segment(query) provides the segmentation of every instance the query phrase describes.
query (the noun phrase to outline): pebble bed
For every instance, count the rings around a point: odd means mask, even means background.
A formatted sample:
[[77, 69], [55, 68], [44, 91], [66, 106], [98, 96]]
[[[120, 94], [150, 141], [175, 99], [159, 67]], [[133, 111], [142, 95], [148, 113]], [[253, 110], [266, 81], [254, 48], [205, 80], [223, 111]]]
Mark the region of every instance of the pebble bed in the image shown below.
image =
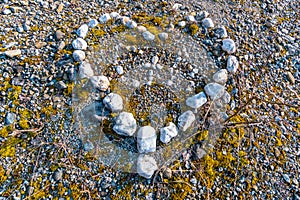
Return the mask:
[[[300, 153], [299, 138], [299, 69], [300, 65], [299, 56], [299, 4], [295, 1], [221, 1], [217, 2], [205, 1], [192, 1], [179, 3], [159, 1], [114, 2], [110, 1], [69, 2], [55, 1], [9, 1], [3, 0], [1, 5], [0, 60], [0, 144], [0, 199], [63, 199], [67, 198], [118, 199], [195, 199], [199, 198], [228, 199], [235, 198], [250, 199], [299, 199], [299, 157]], [[151, 26], [164, 25], [163, 15], [172, 16], [174, 27], [204, 47], [220, 70], [212, 76], [215, 83], [206, 82], [199, 91], [185, 99], [187, 105], [194, 105], [193, 100], [204, 96], [217, 97], [211, 90], [227, 84], [224, 100], [228, 103], [224, 124], [216, 138], [208, 137], [209, 133], [205, 130], [201, 130], [194, 140], [169, 163], [150, 173], [144, 170], [147, 164], [155, 166], [153, 159], [147, 155], [140, 157], [139, 175], [123, 173], [111, 167], [105, 167], [89, 152], [92, 148], [80, 139], [79, 127], [74, 124], [72, 104], [76, 78], [75, 73], [80, 74], [80, 78], [87, 79], [94, 71], [85, 69], [89, 62], [82, 61], [84, 57], [88, 58], [93, 46], [118, 34], [143, 24], [147, 30], [143, 30], [142, 37], [152, 41], [154, 33], [147, 29]], [[102, 91], [102, 99], [112, 94], [108, 86], [113, 85], [107, 73], [105, 76], [92, 79], [98, 89]], [[125, 26], [115, 26], [109, 18], [117, 18], [118, 15], [128, 17]], [[181, 123], [174, 121], [165, 131], [178, 128]], [[211, 147], [203, 150], [203, 141], [215, 141]], [[171, 35], [161, 34], [153, 40], [165, 38]], [[105, 101], [107, 108], [114, 112], [113, 108]], [[122, 74], [122, 68], [115, 68], [116, 72]], [[151, 62], [156, 62], [155, 53], [151, 58]], [[143, 135], [143, 131], [137, 128], [138, 135]], [[79, 28], [86, 23], [90, 30], [86, 32], [86, 26]], [[220, 39], [221, 35], [232, 40]], [[78, 37], [83, 37], [86, 42], [79, 39], [75, 42]], [[121, 113], [113, 117], [121, 118]], [[123, 67], [123, 73], [129, 72]], [[106, 121], [99, 115], [99, 120]], [[116, 112], [120, 112], [120, 108], [116, 108]], [[175, 140], [179, 134], [169, 141]], [[227, 74], [227, 80], [223, 78]]]

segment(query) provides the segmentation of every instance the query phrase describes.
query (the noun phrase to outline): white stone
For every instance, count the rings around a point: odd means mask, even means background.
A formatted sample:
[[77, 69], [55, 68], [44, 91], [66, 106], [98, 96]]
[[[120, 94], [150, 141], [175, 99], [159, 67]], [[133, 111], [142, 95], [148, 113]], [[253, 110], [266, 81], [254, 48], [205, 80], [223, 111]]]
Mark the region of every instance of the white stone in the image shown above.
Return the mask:
[[120, 75], [121, 75], [125, 72], [124, 71], [122, 66], [116, 66], [115, 68], [117, 73]]
[[95, 88], [96, 88], [102, 91], [106, 91], [108, 88], [110, 84], [110, 83], [107, 77], [105, 76], [94, 76], [90, 78], [91, 82]]
[[142, 33], [147, 31], [147, 28], [143, 26], [137, 26], [136, 28], [138, 32]]
[[91, 19], [88, 24], [89, 27], [92, 28], [96, 27], [98, 25], [98, 21], [95, 19]]
[[[153, 65], [156, 65], [159, 59], [158, 56], [153, 56], [155, 57], [152, 57], [151, 61]], [[152, 75], [153, 75], [153, 74], [152, 73]]]
[[127, 136], [131, 136], [135, 133], [137, 126], [136, 121], [134, 118], [132, 113], [125, 112], [121, 112], [116, 119], [116, 123], [113, 127], [113, 129], [117, 134]]
[[220, 28], [215, 29], [215, 35], [219, 38], [226, 38], [228, 36], [227, 33], [225, 26], [221, 26]]
[[203, 23], [204, 28], [213, 28], [214, 26], [214, 24], [211, 18], [206, 18], [202, 20], [202, 25]]
[[121, 16], [120, 15], [120, 14], [116, 12], [111, 12], [110, 15], [110, 17], [115, 19]]
[[126, 23], [131, 19], [129, 17], [125, 16], [121, 16], [120, 19], [122, 24], [125, 25], [126, 25]]
[[135, 21], [131, 20], [129, 20], [128, 22], [127, 20], [126, 27], [132, 29], [133, 29], [137, 27], [137, 23]]
[[236, 57], [231, 55], [228, 57], [227, 64], [227, 69], [229, 73], [236, 73], [237, 69], [238, 71], [239, 63]]
[[185, 27], [186, 26], [186, 22], [184, 21], [180, 21], [179, 23], [178, 21], [178, 26], [181, 27]]
[[121, 96], [115, 93], [111, 93], [109, 94], [103, 99], [103, 103], [107, 108], [113, 112], [118, 112], [122, 110], [123, 108], [123, 100]]
[[156, 137], [157, 139], [156, 133], [154, 128], [150, 126], [143, 126], [138, 130], [137, 137], [137, 146], [139, 153], [146, 153], [155, 152], [156, 150]]
[[72, 55], [73, 55], [74, 60], [78, 62], [83, 61], [84, 60], [86, 56], [85, 57], [85, 52], [81, 50], [75, 50]]
[[186, 17], [187, 21], [191, 22], [195, 22], [196, 21], [194, 16], [190, 15], [188, 17], [187, 15], [187, 19]]
[[2, 13], [5, 15], [11, 14], [11, 10], [9, 9], [3, 9]]
[[169, 122], [167, 126], [160, 129], [160, 141], [166, 144], [167, 143], [169, 143], [173, 137], [174, 138], [178, 134], [178, 130], [175, 124], [171, 122]]
[[142, 154], [141, 156], [140, 154], [137, 160], [137, 173], [141, 176], [147, 179], [150, 179], [154, 173], [158, 168], [158, 167], [154, 158], [148, 155], [146, 155]]
[[168, 36], [168, 34], [164, 32], [158, 34], [159, 39], [163, 41], [167, 40]]
[[145, 40], [149, 41], [153, 41], [155, 39], [155, 35], [148, 31], [144, 32], [143, 31], [142, 36], [143, 36]]
[[104, 24], [108, 22], [111, 18], [110, 14], [106, 13], [104, 14], [100, 17], [99, 18], [99, 23]]
[[223, 96], [223, 95], [225, 91], [225, 87], [217, 83], [211, 83], [207, 84], [204, 88], [205, 92], [212, 100], [217, 99]]
[[87, 45], [86, 41], [81, 38], [76, 38], [78, 39], [73, 40], [72, 45], [75, 50], [85, 50], [87, 49]]
[[229, 54], [231, 54], [235, 52], [236, 51], [236, 47], [235, 42], [231, 39], [225, 39], [221, 42], [223, 43], [222, 48], [222, 49], [228, 53]]
[[226, 90], [221, 98], [222, 102], [225, 104], [229, 104], [229, 103], [231, 99], [231, 96], [230, 95]]
[[189, 111], [186, 111], [179, 116], [178, 121], [178, 126], [180, 130], [185, 131], [190, 127], [195, 120], [195, 116], [192, 111], [188, 110]]
[[17, 50], [6, 50], [4, 53], [5, 55], [11, 58], [15, 57], [16, 56], [21, 55], [21, 50], [19, 49], [15, 49]]
[[186, 105], [192, 108], [196, 109], [200, 107], [206, 103], [207, 102], [207, 98], [204, 92], [201, 92], [197, 94], [187, 98], [186, 101]]
[[79, 37], [84, 38], [85, 38], [88, 32], [88, 25], [86, 24], [81, 25], [79, 28], [78, 28], [76, 32]]
[[174, 10], [178, 10], [182, 5], [183, 4], [175, 3], [172, 8]]
[[218, 83], [223, 84], [225, 84], [227, 81], [228, 77], [228, 73], [226, 69], [222, 69], [218, 71], [213, 75], [213, 80]]
[[83, 62], [79, 65], [79, 77], [80, 79], [89, 78], [95, 75], [94, 74], [94, 73], [91, 67], [90, 63], [89, 63], [85, 61]]

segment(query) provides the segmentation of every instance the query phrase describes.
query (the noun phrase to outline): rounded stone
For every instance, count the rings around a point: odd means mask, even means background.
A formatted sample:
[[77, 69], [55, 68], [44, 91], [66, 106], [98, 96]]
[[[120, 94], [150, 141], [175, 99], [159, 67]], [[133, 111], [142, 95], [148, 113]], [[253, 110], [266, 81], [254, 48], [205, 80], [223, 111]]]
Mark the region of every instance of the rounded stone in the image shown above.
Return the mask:
[[175, 124], [171, 122], [169, 122], [167, 126], [160, 129], [160, 141], [166, 144], [167, 143], [169, 143], [173, 137], [174, 138], [178, 134], [178, 130]]
[[123, 101], [122, 97], [118, 94], [114, 93], [112, 93], [108, 94], [103, 100], [103, 104], [111, 111], [114, 112], [118, 112], [122, 110], [123, 108]]
[[213, 28], [214, 26], [214, 24], [211, 18], [206, 18], [202, 20], [202, 25], [203, 23], [204, 28]]
[[16, 115], [13, 113], [7, 113], [5, 117], [5, 125], [9, 125], [13, 123], [14, 123], [14, 122], [16, 119]]
[[88, 24], [89, 27], [92, 28], [96, 27], [98, 25], [98, 21], [95, 19], [91, 19]]
[[196, 109], [200, 107], [206, 103], [207, 102], [207, 98], [204, 92], [201, 92], [197, 94], [187, 98], [186, 101], [186, 105], [187, 105], [192, 108]]
[[148, 155], [146, 155], [142, 154], [141, 156], [140, 154], [137, 160], [137, 173], [141, 176], [147, 179], [150, 179], [154, 173], [158, 168], [158, 167], [154, 158]]
[[135, 133], [137, 126], [136, 121], [134, 118], [132, 113], [124, 112], [122, 112], [117, 116], [115, 126], [114, 124], [113, 129], [117, 134], [127, 136], [131, 136]]
[[223, 84], [225, 84], [227, 81], [228, 77], [228, 73], [226, 69], [222, 69], [218, 71], [213, 75], [213, 80], [218, 83]]
[[143, 126], [138, 130], [137, 137], [137, 146], [139, 153], [146, 153], [155, 152], [156, 150], [156, 137], [157, 139], [156, 133], [154, 128], [150, 126]]
[[153, 41], [155, 39], [155, 35], [148, 31], [146, 31], [142, 33], [143, 38], [148, 41]]
[[104, 14], [100, 17], [99, 18], [99, 23], [104, 24], [110, 20], [111, 18], [110, 14], [106, 13]]
[[81, 38], [78, 38], [74, 40], [73, 39], [72, 46], [75, 50], [85, 50], [87, 49], [87, 45], [86, 41]]
[[120, 14], [116, 12], [111, 12], [110, 15], [110, 17], [115, 19], [121, 16], [120, 15]]
[[79, 37], [84, 38], [85, 38], [88, 32], [88, 25], [86, 24], [81, 25], [79, 28], [78, 28], [76, 32]]
[[236, 57], [231, 55], [230, 55], [227, 60], [227, 69], [229, 73], [236, 73], [237, 69], [238, 71], [239, 63]]
[[110, 83], [107, 77], [105, 76], [94, 76], [90, 78], [91, 82], [95, 88], [100, 90], [102, 91], [106, 91], [108, 88], [110, 84]]
[[131, 20], [129, 20], [128, 22], [127, 20], [126, 27], [132, 29], [133, 29], [137, 27], [137, 23], [135, 21]]
[[168, 34], [164, 32], [158, 34], [159, 39], [163, 41], [167, 40], [168, 36]]
[[78, 62], [83, 61], [85, 58], [85, 52], [81, 50], [75, 50], [72, 55], [73, 55], [74, 60]]
[[183, 28], [184, 27], [186, 26], [186, 22], [184, 21], [180, 21], [179, 23], [178, 21], [178, 26]]
[[217, 83], [211, 83], [207, 84], [204, 88], [205, 92], [212, 100], [217, 99], [218, 99], [223, 96], [223, 95], [225, 91], [225, 87]]
[[189, 111], [186, 111], [179, 116], [178, 121], [178, 126], [180, 130], [185, 131], [190, 127], [195, 120], [195, 116], [192, 111], [188, 110]]
[[137, 26], [136, 28], [138, 32], [142, 33], [147, 31], [147, 28], [143, 26]]
[[223, 43], [222, 48], [223, 50], [229, 54], [231, 54], [235, 52], [236, 51], [236, 47], [235, 42], [231, 39], [225, 39], [221, 42]]
[[80, 79], [89, 78], [95, 75], [94, 74], [94, 73], [91, 67], [90, 63], [89, 63], [85, 61], [83, 62], [79, 65], [79, 77]]

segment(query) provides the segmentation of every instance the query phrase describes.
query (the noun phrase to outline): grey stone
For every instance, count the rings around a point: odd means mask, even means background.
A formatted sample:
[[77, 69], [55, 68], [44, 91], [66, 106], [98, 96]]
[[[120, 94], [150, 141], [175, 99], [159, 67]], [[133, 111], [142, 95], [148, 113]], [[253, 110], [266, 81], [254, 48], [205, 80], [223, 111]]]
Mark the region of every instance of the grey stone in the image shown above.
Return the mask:
[[135, 133], [137, 126], [136, 121], [134, 118], [132, 113], [125, 112], [121, 112], [117, 117], [116, 119], [116, 123], [113, 127], [113, 129], [117, 134], [127, 136], [131, 136]]
[[158, 34], [159, 39], [163, 41], [167, 40], [168, 37], [168, 33], [163, 32]]
[[190, 127], [195, 120], [195, 116], [192, 111], [188, 110], [189, 111], [186, 111], [179, 116], [178, 121], [178, 126], [180, 130], [185, 131]]
[[222, 102], [225, 104], [229, 104], [231, 99], [231, 96], [230, 95], [226, 90], [221, 98]]
[[178, 130], [175, 124], [171, 122], [169, 122], [167, 126], [160, 129], [160, 141], [166, 144], [167, 143], [169, 143], [173, 137], [174, 138], [178, 134]]
[[213, 28], [214, 26], [214, 24], [211, 18], [206, 18], [202, 20], [202, 23], [205, 29], [206, 27], [206, 29], [209, 28]]
[[99, 19], [99, 23], [104, 24], [110, 20], [111, 18], [110, 14], [106, 13], [102, 15]]
[[110, 84], [110, 83], [107, 77], [105, 76], [94, 76], [90, 78], [91, 82], [95, 88], [100, 90], [102, 91], [106, 91], [108, 88]]
[[111, 18], [116, 19], [116, 18], [120, 17], [120, 14], [116, 12], [111, 12], [110, 15]]
[[148, 155], [146, 155], [142, 154], [141, 156], [140, 154], [137, 160], [137, 173], [141, 176], [147, 179], [150, 179], [154, 173], [158, 168], [158, 167], [154, 158]]
[[5, 125], [9, 125], [13, 123], [14, 123], [14, 122], [16, 119], [16, 115], [13, 113], [7, 113], [5, 117]]
[[286, 74], [287, 78], [291, 84], [295, 84], [295, 79], [292, 73], [291, 72], [287, 72]]
[[178, 21], [178, 26], [183, 28], [184, 27], [186, 26], [186, 22], [184, 21], [180, 21], [179, 23]]
[[67, 85], [62, 81], [60, 81], [55, 84], [55, 85], [58, 89], [63, 90], [61, 89], [66, 89], [67, 87]]
[[88, 32], [88, 25], [86, 24], [81, 25], [79, 28], [78, 28], [76, 32], [79, 37], [84, 38], [85, 38]]
[[212, 100], [217, 99], [223, 96], [223, 95], [225, 91], [225, 87], [217, 83], [211, 83], [207, 84], [204, 88], [205, 92]]
[[118, 112], [122, 110], [123, 108], [123, 100], [121, 96], [115, 93], [111, 93], [107, 95], [103, 100], [104, 105], [110, 110], [113, 112]]
[[16, 56], [21, 55], [21, 50], [19, 49], [15, 49], [17, 50], [6, 50], [4, 53], [5, 55], [11, 58], [15, 57]]
[[200, 107], [206, 103], [207, 102], [207, 98], [204, 92], [201, 92], [197, 94], [187, 98], [186, 101], [186, 105], [187, 105], [192, 108], [196, 109]]
[[131, 29], [133, 29], [137, 27], [137, 23], [135, 22], [136, 21], [131, 20], [127, 21], [126, 26], [127, 27]]
[[95, 19], [91, 19], [88, 24], [89, 27], [92, 28], [96, 27], [98, 25], [98, 21]]
[[284, 180], [288, 183], [290, 183], [290, 177], [286, 174], [284, 174], [282, 175]]
[[186, 18], [187, 21], [191, 22], [195, 22], [196, 21], [194, 16], [190, 15], [189, 14]]
[[148, 41], [153, 41], [155, 39], [155, 35], [148, 31], [146, 31], [142, 33], [143, 38]]
[[221, 42], [223, 43], [222, 45], [222, 49], [228, 53], [228, 54], [232, 54], [233, 53], [236, 51], [236, 47], [235, 42], [231, 39], [225, 39]]
[[227, 69], [229, 73], [236, 73], [237, 70], [239, 66], [239, 63], [236, 57], [231, 55], [228, 57], [227, 64]]
[[147, 31], [147, 28], [143, 26], [137, 26], [136, 28], [138, 32], [142, 33]]
[[137, 137], [137, 145], [139, 153], [146, 153], [155, 152], [156, 150], [156, 140], [157, 136], [154, 128], [150, 126], [143, 126], [138, 130]]
[[89, 78], [95, 75], [94, 74], [94, 73], [91, 67], [90, 63], [89, 63], [85, 61], [83, 63], [82, 61], [80, 65], [79, 66], [79, 77], [80, 79]]
[[55, 33], [55, 36], [57, 40], [59, 40], [63, 39], [65, 35], [61, 30], [57, 30]]
[[57, 169], [54, 173], [53, 177], [55, 181], [58, 181], [62, 179], [62, 176], [63, 174], [61, 169]]
[[120, 75], [122, 75], [124, 72], [124, 70], [122, 66], [116, 66], [115, 68], [117, 73]]
[[86, 41], [81, 38], [76, 38], [78, 39], [73, 40], [72, 45], [75, 50], [85, 50], [87, 49], [87, 45]]
[[85, 58], [85, 52], [81, 50], [75, 50], [72, 55], [73, 55], [74, 60], [78, 62], [83, 61]]
[[214, 30], [215, 36], [218, 38], [224, 38], [228, 37], [226, 29], [224, 26], [221, 26], [221, 27]]
[[226, 69], [222, 69], [218, 71], [213, 75], [213, 80], [218, 83], [223, 84], [225, 84], [227, 81], [228, 77], [228, 73]]
[[94, 147], [94, 146], [92, 142], [88, 141], [84, 144], [84, 146], [83, 147], [85, 151], [89, 152], [90, 151], [95, 148]]

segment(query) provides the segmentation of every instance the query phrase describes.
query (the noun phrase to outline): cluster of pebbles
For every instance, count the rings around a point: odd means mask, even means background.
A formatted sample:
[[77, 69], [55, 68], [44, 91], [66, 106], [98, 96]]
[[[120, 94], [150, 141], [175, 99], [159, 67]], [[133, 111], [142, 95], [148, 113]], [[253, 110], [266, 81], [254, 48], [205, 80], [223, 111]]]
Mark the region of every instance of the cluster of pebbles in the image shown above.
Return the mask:
[[[186, 99], [186, 104], [190, 109], [180, 114], [177, 120], [177, 124], [170, 122], [160, 129], [160, 141], [165, 144], [169, 143], [171, 140], [179, 134], [184, 134], [184, 132], [192, 126], [196, 118], [194, 113], [206, 103], [208, 97], [213, 101], [223, 101], [219, 103], [229, 104], [230, 96], [226, 89], [225, 84], [228, 78], [228, 73], [234, 74], [238, 69], [239, 64], [237, 58], [232, 54], [236, 52], [236, 46], [233, 40], [227, 38], [226, 28], [222, 27], [215, 30], [219, 37], [223, 39], [222, 44], [222, 48], [229, 56], [227, 62], [227, 69], [222, 69], [216, 72], [212, 78], [214, 82], [209, 83], [204, 87], [204, 91], [191, 96]], [[157, 134], [155, 129], [150, 126], [144, 126], [138, 127], [136, 120], [141, 119], [135, 119], [133, 114], [123, 110], [123, 100], [121, 95], [111, 92], [102, 100], [105, 107], [113, 113], [117, 114], [113, 128], [116, 133], [123, 136], [136, 136], [137, 140], [137, 147], [138, 151], [141, 155], [138, 160], [137, 165], [137, 172], [142, 176], [149, 179], [158, 167], [154, 159], [149, 155], [145, 155], [156, 151], [156, 146]], [[142, 35], [143, 39], [150, 42], [158, 39], [165, 42], [168, 38], [168, 34], [172, 34], [172, 29], [158, 34], [158, 38], [145, 27], [139, 25], [128, 17], [120, 15], [116, 12], [102, 14], [98, 19], [92, 19], [86, 24], [81, 25], [76, 32], [78, 38], [72, 41], [72, 47], [74, 48], [73, 55], [74, 61], [80, 61], [79, 70], [79, 78], [89, 78], [94, 87], [100, 91], [104, 92], [108, 90], [110, 85], [109, 78], [103, 75], [95, 76], [91, 65], [85, 59], [85, 51], [88, 46], [87, 42], [83, 39], [87, 36], [89, 30], [95, 27], [99, 23], [104, 24], [111, 20], [118, 20], [129, 29], [136, 29]], [[205, 12], [202, 24], [205, 29], [210, 29], [214, 28], [214, 24], [211, 18], [207, 18], [209, 14]], [[117, 66], [116, 71], [120, 76], [125, 72], [121, 66]], [[150, 59], [155, 66], [159, 59], [157, 55]], [[186, 21], [180, 21], [177, 26], [184, 28]], [[194, 22], [195, 18], [190, 15], [185, 18], [189, 21]], [[151, 80], [146, 84], [151, 85]]]

